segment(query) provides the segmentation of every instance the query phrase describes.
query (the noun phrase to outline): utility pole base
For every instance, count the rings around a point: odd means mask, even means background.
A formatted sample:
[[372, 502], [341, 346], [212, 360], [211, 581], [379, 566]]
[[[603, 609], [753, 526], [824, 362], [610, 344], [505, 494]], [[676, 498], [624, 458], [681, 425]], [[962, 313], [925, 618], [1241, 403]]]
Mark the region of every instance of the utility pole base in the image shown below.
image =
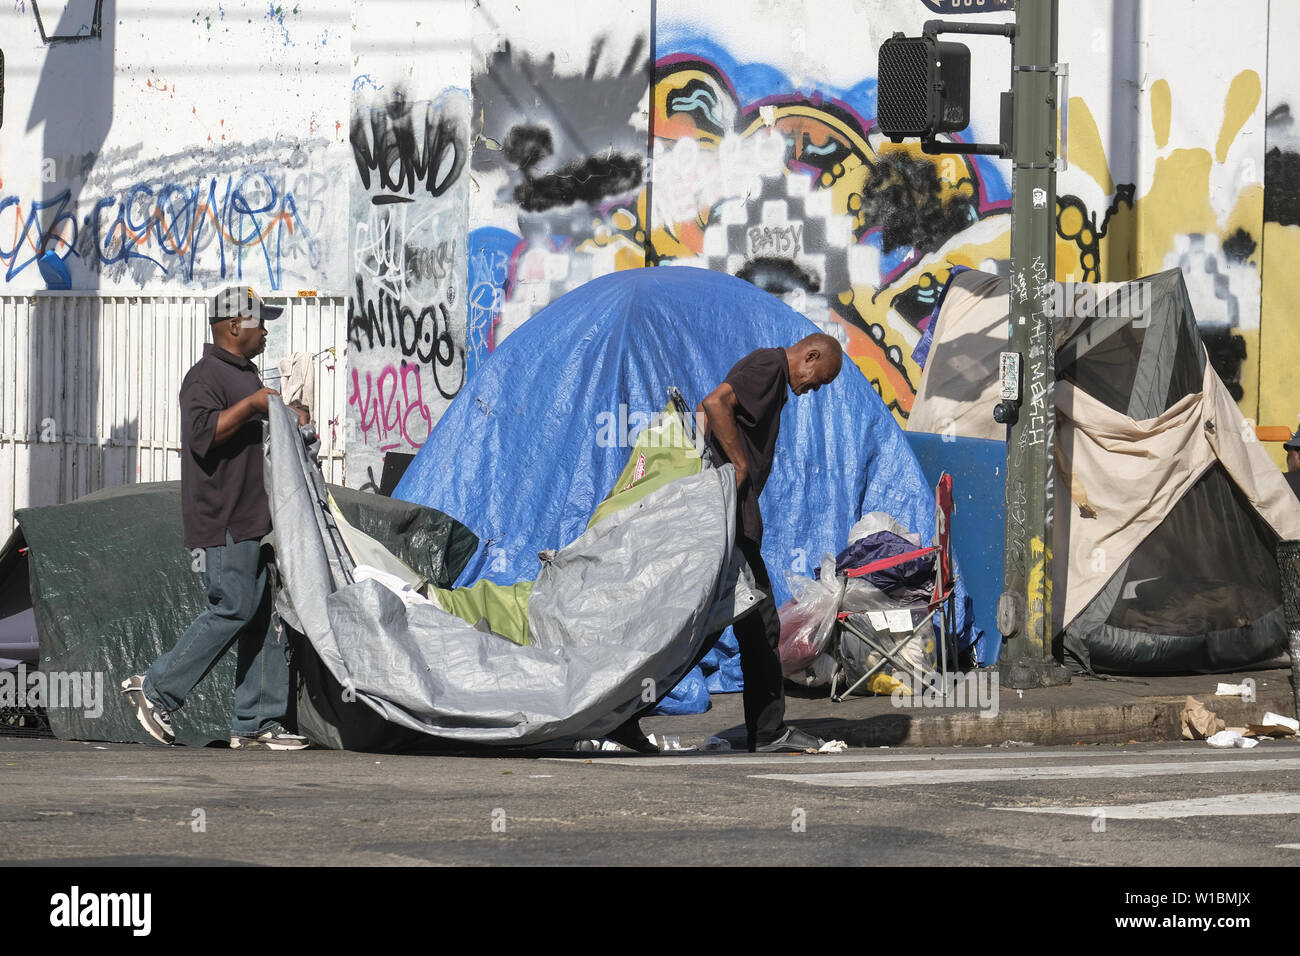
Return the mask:
[[999, 686], [1015, 689], [1025, 689], [1063, 685], [1072, 682], [1069, 669], [1050, 659], [1020, 657], [1015, 659], [1000, 661], [998, 665]]

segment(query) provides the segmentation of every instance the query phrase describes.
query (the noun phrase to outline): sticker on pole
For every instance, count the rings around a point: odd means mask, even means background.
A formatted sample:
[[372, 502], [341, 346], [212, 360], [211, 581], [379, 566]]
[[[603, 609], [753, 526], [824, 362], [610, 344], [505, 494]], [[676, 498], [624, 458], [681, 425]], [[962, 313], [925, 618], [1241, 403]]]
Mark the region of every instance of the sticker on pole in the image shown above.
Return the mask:
[[1004, 401], [1016, 401], [1020, 396], [1020, 354], [1016, 352], [1006, 351], [1000, 353], [999, 360], [999, 375], [1000, 383], [999, 398]]
[[1046, 207], [1047, 203], [1047, 194], [1045, 189], [1039, 187], [1035, 187], [1032, 192], [1032, 204], [1034, 209], [1041, 209]]

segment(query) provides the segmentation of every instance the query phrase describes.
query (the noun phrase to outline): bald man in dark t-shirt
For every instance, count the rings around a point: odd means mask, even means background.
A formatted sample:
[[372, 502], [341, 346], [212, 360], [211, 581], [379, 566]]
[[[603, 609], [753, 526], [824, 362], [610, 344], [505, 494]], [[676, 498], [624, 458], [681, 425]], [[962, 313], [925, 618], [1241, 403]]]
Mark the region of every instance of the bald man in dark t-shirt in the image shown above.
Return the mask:
[[700, 406], [708, 421], [706, 439], [715, 465], [730, 463], [735, 469], [738, 492], [737, 544], [750, 565], [759, 588], [766, 592], [760, 603], [733, 626], [739, 644], [744, 680], [744, 706], [749, 750], [781, 752], [815, 749], [822, 741], [784, 724], [783, 676], [779, 656], [780, 622], [761, 550], [763, 528], [759, 499], [772, 467], [782, 411], [791, 391], [797, 396], [819, 389], [837, 376], [843, 363], [840, 343], [825, 333], [814, 333], [791, 347], [759, 349], [742, 358]]

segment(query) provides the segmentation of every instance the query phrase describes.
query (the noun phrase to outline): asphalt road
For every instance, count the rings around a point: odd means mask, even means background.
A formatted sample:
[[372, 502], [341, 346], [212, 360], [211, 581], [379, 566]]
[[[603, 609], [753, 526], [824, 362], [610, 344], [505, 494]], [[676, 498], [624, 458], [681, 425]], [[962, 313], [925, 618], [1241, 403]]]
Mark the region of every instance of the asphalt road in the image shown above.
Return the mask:
[[275, 753], [0, 738], [0, 863], [347, 865], [609, 864], [618, 865], [804, 864], [1061, 865], [1139, 866], [1300, 865], [1300, 742], [1268, 741], [1251, 750], [1215, 751], [1202, 742], [1113, 746], [853, 750], [839, 756], [717, 755], [402, 756], [324, 751]]

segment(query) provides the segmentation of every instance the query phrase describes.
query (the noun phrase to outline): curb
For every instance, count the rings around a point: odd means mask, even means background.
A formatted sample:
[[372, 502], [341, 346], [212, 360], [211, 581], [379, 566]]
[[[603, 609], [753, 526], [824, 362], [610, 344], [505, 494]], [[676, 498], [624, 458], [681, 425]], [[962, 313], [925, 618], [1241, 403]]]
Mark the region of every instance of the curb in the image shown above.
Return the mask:
[[[1142, 698], [1130, 703], [1102, 706], [1021, 706], [1001, 711], [991, 718], [974, 711], [942, 713], [939, 708], [910, 710], [852, 720], [827, 719], [791, 721], [802, 729], [827, 739], [843, 739], [851, 747], [940, 747], [997, 745], [1012, 741], [1045, 746], [1071, 745], [1081, 743], [1182, 742], [1181, 717], [1187, 695]], [[1294, 702], [1288, 688], [1260, 694], [1253, 703], [1239, 698], [1193, 695], [1232, 728], [1258, 721], [1266, 710], [1294, 717]]]

